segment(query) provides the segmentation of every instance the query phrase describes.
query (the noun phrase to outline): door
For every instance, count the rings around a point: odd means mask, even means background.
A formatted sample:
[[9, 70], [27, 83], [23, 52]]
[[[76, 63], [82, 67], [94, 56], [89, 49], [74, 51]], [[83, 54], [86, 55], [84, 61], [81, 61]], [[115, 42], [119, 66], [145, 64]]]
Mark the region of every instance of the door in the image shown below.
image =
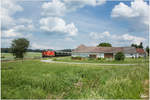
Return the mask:
[[90, 54], [89, 57], [92, 58], [96, 58], [97, 57], [96, 54]]
[[104, 58], [113, 58], [113, 53], [104, 53]]

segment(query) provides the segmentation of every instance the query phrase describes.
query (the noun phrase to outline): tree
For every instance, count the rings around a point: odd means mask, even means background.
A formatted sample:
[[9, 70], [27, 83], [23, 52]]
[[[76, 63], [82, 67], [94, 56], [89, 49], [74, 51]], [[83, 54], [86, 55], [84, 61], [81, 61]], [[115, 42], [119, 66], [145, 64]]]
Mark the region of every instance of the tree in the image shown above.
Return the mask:
[[138, 45], [136, 44], [131, 44], [131, 48], [132, 47], [138, 48]]
[[143, 43], [141, 41], [138, 47], [139, 48], [143, 48]]
[[131, 47], [139, 48], [143, 48], [143, 43], [141, 41], [139, 45], [135, 44], [131, 44]]
[[105, 42], [101, 43], [97, 46], [100, 47], [111, 47], [113, 46], [109, 43], [103, 43]]
[[119, 60], [118, 61], [126, 59], [125, 58], [125, 56], [122, 52], [118, 52], [115, 56], [115, 60]]
[[14, 40], [13, 39], [11, 46], [12, 52], [15, 57], [16, 55], [16, 58], [23, 58], [25, 53], [26, 53], [27, 49], [29, 46], [29, 41], [27, 39], [23, 38], [19, 38]]
[[149, 57], [149, 46], [146, 47], [146, 51], [148, 54]]

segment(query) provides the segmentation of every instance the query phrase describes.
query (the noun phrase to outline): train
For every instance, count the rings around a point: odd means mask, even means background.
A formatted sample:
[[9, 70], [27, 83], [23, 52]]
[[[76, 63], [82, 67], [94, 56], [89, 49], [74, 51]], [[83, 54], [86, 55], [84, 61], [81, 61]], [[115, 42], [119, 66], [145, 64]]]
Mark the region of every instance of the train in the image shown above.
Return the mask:
[[60, 57], [67, 56], [71, 56], [71, 52], [58, 51], [52, 50], [43, 50], [42, 53], [42, 57]]

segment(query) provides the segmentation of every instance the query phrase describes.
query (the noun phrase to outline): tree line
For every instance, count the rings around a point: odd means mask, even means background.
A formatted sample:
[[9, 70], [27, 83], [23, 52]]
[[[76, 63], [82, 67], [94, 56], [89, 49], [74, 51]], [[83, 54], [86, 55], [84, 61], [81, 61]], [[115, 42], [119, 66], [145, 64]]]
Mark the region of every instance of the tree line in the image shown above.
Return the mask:
[[[12, 49], [10, 48], [1, 48], [1, 52], [4, 53], [12, 53]], [[42, 52], [44, 50], [38, 49], [27, 49], [27, 52]]]

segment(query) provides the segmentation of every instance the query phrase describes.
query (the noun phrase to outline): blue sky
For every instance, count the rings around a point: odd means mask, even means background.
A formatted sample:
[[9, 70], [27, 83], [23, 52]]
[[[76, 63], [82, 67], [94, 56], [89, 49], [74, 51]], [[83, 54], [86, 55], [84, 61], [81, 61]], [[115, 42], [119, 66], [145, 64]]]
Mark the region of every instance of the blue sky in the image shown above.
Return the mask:
[[2, 24], [2, 30], [1, 28], [2, 35], [1, 42], [3, 47], [10, 47], [12, 40], [17, 38], [24, 37], [30, 40], [30, 48], [37, 49], [55, 49], [76, 48], [79, 44], [84, 44], [88, 46], [95, 46], [102, 42], [108, 42], [115, 46], [129, 46], [133, 43], [140, 44], [138, 43], [143, 42], [144, 46], [148, 46], [149, 32], [148, 27], [149, 23], [148, 18], [149, 10], [148, 12], [149, 7], [148, 3], [142, 0], [128, 1], [118, 1], [96, 0], [85, 0], [81, 1], [77, 0], [46, 0], [48, 1], [40, 0], [36, 1], [34, 0], [30, 0], [26, 1], [26, 0], [21, 1], [13, 0], [2, 0], [2, 18], [1, 16]]

